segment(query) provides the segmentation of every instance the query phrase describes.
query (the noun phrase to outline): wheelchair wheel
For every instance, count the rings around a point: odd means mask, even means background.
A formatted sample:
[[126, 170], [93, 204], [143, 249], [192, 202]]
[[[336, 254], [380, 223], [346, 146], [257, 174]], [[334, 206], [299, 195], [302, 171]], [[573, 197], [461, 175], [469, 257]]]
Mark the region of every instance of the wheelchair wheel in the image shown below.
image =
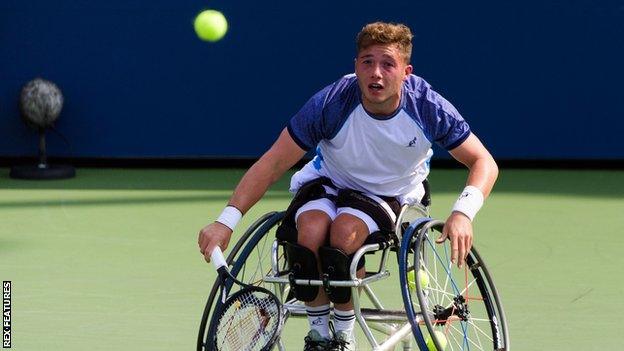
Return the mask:
[[[412, 326], [412, 331], [421, 350], [428, 350], [427, 342], [434, 345], [439, 350], [510, 350], [509, 336], [504, 311], [497, 291], [485, 263], [473, 245], [463, 268], [459, 269], [451, 264], [451, 252], [450, 241], [436, 245], [435, 240], [441, 232], [445, 222], [428, 219], [423, 219], [413, 223], [404, 234], [399, 254], [399, 266], [402, 296], [407, 313]], [[415, 277], [410, 287], [408, 276]]]
[[[283, 218], [284, 212], [271, 212], [266, 214], [257, 220], [244, 232], [231, 250], [226, 260], [231, 268], [231, 272], [237, 279], [250, 284], [260, 285], [257, 281], [260, 270], [268, 266], [270, 270], [270, 246], [275, 235], [267, 235]], [[217, 294], [221, 288], [221, 283], [217, 277], [214, 282], [205, 306], [200, 324], [197, 342], [197, 351], [210, 350], [207, 343], [209, 324], [211, 313], [220, 302]], [[268, 263], [264, 262], [262, 266], [255, 261], [258, 266], [248, 270], [248, 267], [252, 267], [252, 262], [246, 263], [252, 252], [254, 252], [253, 248], [257, 248], [253, 256], [256, 257], [259, 250], [265, 250], [268, 245], [268, 250], [266, 256]], [[255, 274], [250, 273], [255, 270]], [[231, 285], [225, 288], [231, 288]]]

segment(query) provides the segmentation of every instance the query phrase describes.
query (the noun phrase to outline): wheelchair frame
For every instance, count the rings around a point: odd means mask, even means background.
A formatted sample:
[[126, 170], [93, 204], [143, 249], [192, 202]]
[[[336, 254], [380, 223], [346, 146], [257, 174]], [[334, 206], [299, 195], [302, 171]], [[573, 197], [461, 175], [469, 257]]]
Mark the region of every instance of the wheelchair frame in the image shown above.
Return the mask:
[[[416, 262], [409, 263], [407, 258], [410, 251], [405, 249], [401, 250], [400, 245], [407, 246], [425, 241], [424, 237], [434, 226], [420, 230], [424, 224], [436, 224], [440, 228], [440, 221], [431, 220], [428, 216], [428, 209], [420, 204], [402, 207], [395, 226], [395, 232], [399, 240], [364, 245], [355, 253], [350, 266], [350, 280], [325, 281], [321, 280], [294, 279], [286, 268], [282, 245], [274, 238], [270, 250], [270, 271], [260, 273], [260, 276], [253, 276], [252, 282], [272, 286], [274, 292], [283, 302], [287, 318], [307, 318], [304, 303], [295, 299], [290, 292], [290, 284], [321, 286], [350, 287], [356, 320], [372, 350], [392, 350], [401, 343], [403, 350], [413, 350], [414, 340], [419, 350], [429, 350], [423, 334], [433, 335], [433, 328], [439, 327], [441, 323], [433, 312], [423, 313], [415, 308], [427, 305], [427, 296], [423, 295], [424, 288], [417, 282], [417, 303], [411, 297], [414, 292], [409, 290], [406, 278], [407, 272], [417, 266]], [[270, 212], [254, 222], [242, 236], [231, 251], [227, 260], [232, 266], [232, 274], [236, 276], [244, 266], [251, 253], [270, 230], [276, 227], [283, 217], [284, 212]], [[387, 310], [370, 285], [391, 276], [386, 264], [392, 248], [396, 250], [401, 284], [401, 292], [406, 310]], [[470, 269], [485, 269], [487, 283], [477, 282], [481, 290], [483, 284], [488, 293], [488, 300], [494, 300], [494, 307], [487, 308], [489, 318], [495, 320], [491, 324], [492, 330], [493, 350], [510, 350], [506, 321], [500, 300], [490, 276], [477, 253], [479, 266]], [[212, 350], [207, 332], [210, 312], [213, 308], [216, 292], [219, 288], [216, 280], [204, 310], [197, 342], [197, 351]], [[377, 270], [366, 274], [363, 278], [357, 278], [357, 263], [364, 254], [380, 251], [381, 257]], [[372, 308], [363, 307], [360, 289], [366, 295], [372, 304]], [[373, 330], [382, 333], [387, 338], [380, 342], [373, 334]], [[461, 349], [471, 350], [469, 340], [462, 340]], [[441, 341], [434, 336], [428, 341], [441, 348]], [[280, 337], [276, 345], [279, 350], [287, 350]], [[404, 232], [403, 222], [412, 224]], [[477, 350], [489, 349], [470, 341], [477, 346]], [[424, 249], [411, 251], [424, 255]], [[491, 315], [489, 309], [495, 309], [495, 313]], [[461, 342], [454, 340], [457, 346]], [[428, 328], [421, 330], [422, 325]]]

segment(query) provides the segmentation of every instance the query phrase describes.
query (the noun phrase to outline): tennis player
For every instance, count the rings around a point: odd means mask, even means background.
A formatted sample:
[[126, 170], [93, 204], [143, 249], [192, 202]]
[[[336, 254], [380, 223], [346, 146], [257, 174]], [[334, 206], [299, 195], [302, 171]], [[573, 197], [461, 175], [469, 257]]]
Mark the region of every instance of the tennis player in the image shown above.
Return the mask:
[[[243, 215], [262, 197], [266, 190], [311, 149], [316, 148], [316, 156], [292, 177], [290, 191], [295, 193], [304, 185], [321, 179], [325, 195], [302, 204], [295, 213], [297, 244], [316, 252], [327, 243], [350, 256], [361, 246], [369, 234], [378, 231], [380, 224], [396, 218], [397, 205], [421, 201], [425, 191], [422, 183], [428, 175], [432, 143], [436, 143], [469, 169], [467, 180], [446, 221], [440, 241], [451, 238], [452, 261], [461, 268], [473, 242], [472, 221], [492, 189], [498, 174], [497, 164], [455, 107], [421, 78], [413, 74], [410, 62], [413, 36], [409, 28], [402, 24], [376, 22], [366, 25], [357, 36], [357, 56], [355, 60], [355, 73], [346, 75], [316, 93], [291, 119], [271, 148], [247, 171], [237, 186], [227, 206], [219, 217], [200, 231], [198, 241], [200, 251], [208, 262], [213, 248], [218, 245], [225, 250], [235, 227]], [[306, 302], [310, 331], [305, 339], [305, 350], [354, 350], [353, 330], [355, 321], [352, 302], [334, 304], [334, 330], [330, 330], [330, 302], [322, 288], [314, 300]], [[369, 211], [356, 201], [368, 203], [373, 209]], [[384, 218], [380, 218], [378, 208], [385, 209]], [[343, 193], [352, 195], [345, 200]]]

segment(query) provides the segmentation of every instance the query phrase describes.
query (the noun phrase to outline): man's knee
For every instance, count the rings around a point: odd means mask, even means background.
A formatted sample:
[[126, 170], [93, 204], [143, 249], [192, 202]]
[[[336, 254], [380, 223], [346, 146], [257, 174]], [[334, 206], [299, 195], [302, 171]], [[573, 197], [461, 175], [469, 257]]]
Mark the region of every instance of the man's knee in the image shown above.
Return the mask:
[[318, 210], [312, 210], [301, 213], [297, 220], [298, 240], [297, 239], [298, 244], [307, 248], [316, 253], [319, 247], [324, 245], [326, 242], [331, 222], [331, 218], [325, 212]]
[[331, 225], [330, 230], [330, 246], [336, 248], [343, 250], [346, 254], [351, 254], [361, 247], [369, 233], [366, 223], [358, 217], [345, 213], [338, 216]]

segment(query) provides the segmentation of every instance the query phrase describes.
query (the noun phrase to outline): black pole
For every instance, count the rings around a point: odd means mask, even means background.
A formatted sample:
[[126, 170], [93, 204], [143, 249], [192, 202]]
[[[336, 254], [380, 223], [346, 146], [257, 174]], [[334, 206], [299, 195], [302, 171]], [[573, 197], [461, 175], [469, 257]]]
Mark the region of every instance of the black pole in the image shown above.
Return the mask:
[[45, 134], [45, 128], [39, 128], [39, 161], [38, 168], [48, 168], [47, 161], [46, 147]]

